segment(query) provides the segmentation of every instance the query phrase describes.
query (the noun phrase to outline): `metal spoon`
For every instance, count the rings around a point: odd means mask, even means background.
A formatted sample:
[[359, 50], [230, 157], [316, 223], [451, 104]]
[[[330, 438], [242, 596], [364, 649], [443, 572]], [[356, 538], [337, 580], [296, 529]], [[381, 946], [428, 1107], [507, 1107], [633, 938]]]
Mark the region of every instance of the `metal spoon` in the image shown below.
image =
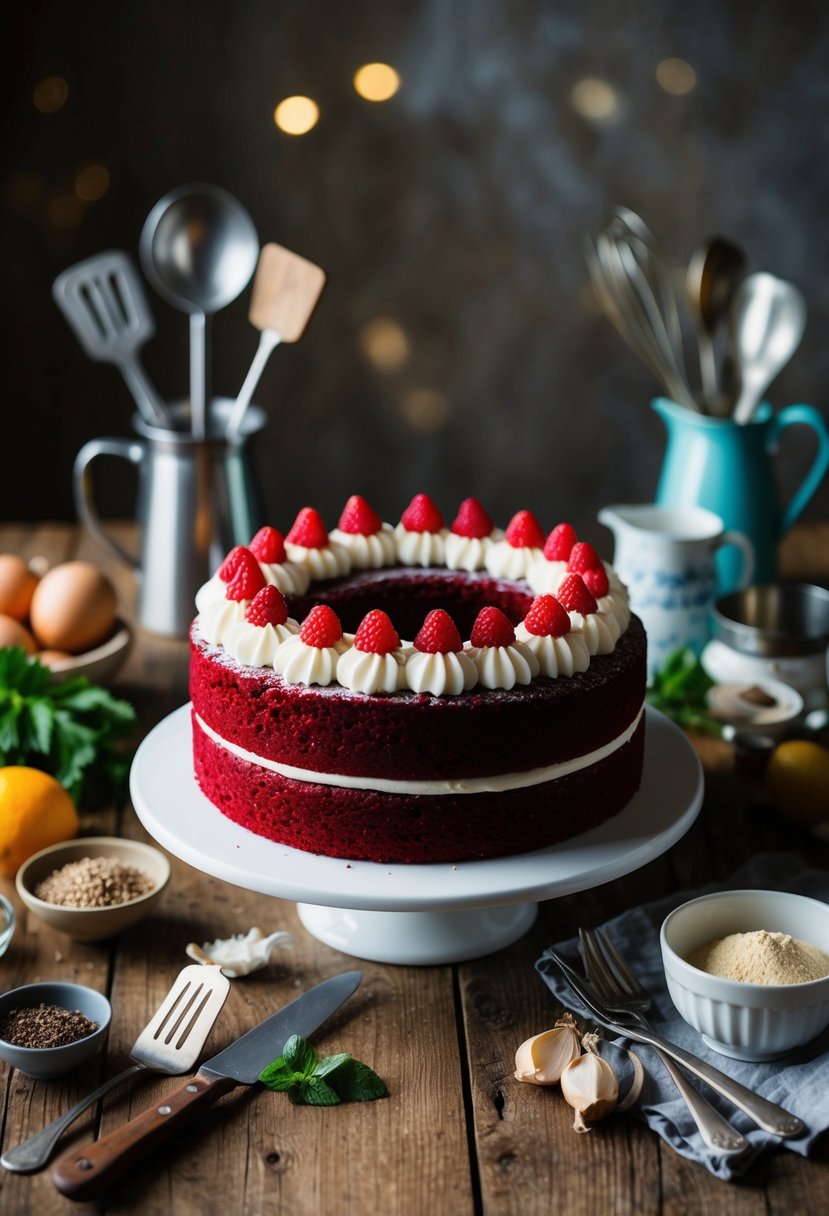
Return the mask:
[[686, 273], [686, 295], [695, 323], [698, 342], [703, 401], [712, 415], [722, 412], [722, 394], [718, 379], [714, 343], [717, 331], [726, 318], [736, 290], [746, 271], [747, 259], [742, 249], [727, 238], [714, 236], [700, 243], [692, 254]]
[[733, 419], [740, 424], [748, 423], [767, 388], [791, 358], [800, 343], [806, 322], [806, 306], [803, 296], [794, 285], [767, 273], [758, 272], [748, 275], [739, 286], [729, 313], [729, 330], [739, 377], [739, 393], [733, 411]]
[[250, 281], [259, 255], [259, 241], [253, 222], [244, 207], [228, 192], [216, 186], [202, 184], [182, 186], [163, 197], [153, 208], [144, 225], [140, 240], [140, 257], [145, 274], [166, 301], [190, 315], [190, 384], [191, 428], [195, 438], [204, 438], [208, 428], [207, 408], [210, 396], [207, 329], [209, 316], [232, 302]]

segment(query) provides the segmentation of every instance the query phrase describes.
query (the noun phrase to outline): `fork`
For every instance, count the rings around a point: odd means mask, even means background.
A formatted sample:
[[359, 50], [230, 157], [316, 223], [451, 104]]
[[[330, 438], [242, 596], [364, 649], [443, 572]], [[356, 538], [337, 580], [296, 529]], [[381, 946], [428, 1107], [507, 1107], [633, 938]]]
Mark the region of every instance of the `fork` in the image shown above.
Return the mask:
[[[652, 1003], [650, 996], [633, 975], [606, 935], [599, 929], [592, 931], [579, 928], [579, 936], [588, 980], [611, 1011], [647, 1012]], [[657, 1054], [683, 1098], [704, 1142], [711, 1148], [725, 1154], [737, 1154], [749, 1148], [748, 1142], [687, 1080], [668, 1055], [657, 1046]]]
[[[609, 1008], [586, 979], [552, 948], [548, 948], [547, 955], [562, 973], [571, 989], [579, 999], [604, 1025], [618, 1030], [628, 1038], [654, 1047], [658, 1047], [741, 1110], [761, 1128], [781, 1138], [802, 1136], [807, 1129], [803, 1121], [784, 1108], [755, 1093], [715, 1067], [657, 1033], [642, 1013], [628, 1008], [622, 1010]], [[548, 969], [545, 959], [539, 969], [543, 973]]]

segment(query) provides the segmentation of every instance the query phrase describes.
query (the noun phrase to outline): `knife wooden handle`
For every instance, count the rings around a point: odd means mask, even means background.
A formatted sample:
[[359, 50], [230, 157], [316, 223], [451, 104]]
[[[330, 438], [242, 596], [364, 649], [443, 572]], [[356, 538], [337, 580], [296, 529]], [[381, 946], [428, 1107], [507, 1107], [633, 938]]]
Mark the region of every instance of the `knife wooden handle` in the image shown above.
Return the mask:
[[143, 1112], [128, 1123], [89, 1145], [74, 1148], [59, 1159], [51, 1172], [57, 1190], [72, 1200], [85, 1200], [97, 1197], [121, 1177], [140, 1156], [171, 1137], [181, 1126], [238, 1084], [234, 1079], [198, 1073], [152, 1108]]

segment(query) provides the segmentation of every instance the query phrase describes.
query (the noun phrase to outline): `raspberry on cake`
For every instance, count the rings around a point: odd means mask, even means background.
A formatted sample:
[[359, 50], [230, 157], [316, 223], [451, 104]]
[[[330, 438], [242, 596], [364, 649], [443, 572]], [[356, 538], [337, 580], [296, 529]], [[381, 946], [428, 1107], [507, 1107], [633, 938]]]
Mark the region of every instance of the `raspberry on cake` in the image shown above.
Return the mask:
[[276, 529], [270, 526], [263, 526], [255, 535], [248, 546], [259, 562], [267, 564], [283, 564], [286, 560], [286, 553], [282, 534]]
[[448, 569], [463, 570], [473, 572], [484, 568], [491, 544], [501, 538], [502, 533], [496, 529], [490, 516], [481, 503], [474, 496], [463, 500], [451, 525], [445, 541], [445, 562]]
[[544, 593], [534, 600], [524, 620], [516, 628], [516, 637], [527, 645], [537, 659], [542, 674], [550, 678], [571, 677], [578, 672], [586, 672], [590, 663], [590, 654], [583, 633], [573, 630], [569, 614], [555, 597]]
[[340, 517], [337, 528], [333, 529], [330, 535], [331, 542], [342, 546], [348, 554], [353, 569], [379, 568], [394, 563], [396, 556], [394, 532], [390, 525], [385, 523], [365, 498], [354, 494], [348, 500]]
[[347, 551], [343, 546], [330, 538], [322, 517], [317, 510], [311, 507], [303, 507], [285, 538], [286, 552], [290, 560], [306, 569], [312, 581], [323, 580], [344, 576], [351, 570], [351, 561]]
[[508, 619], [497, 607], [487, 606], [480, 610], [472, 630], [469, 653], [477, 669], [479, 682], [484, 688], [510, 690], [516, 685], [527, 685], [540, 672], [539, 664], [529, 647], [516, 639], [515, 631]]
[[443, 564], [447, 532], [441, 512], [427, 494], [419, 493], [414, 496], [395, 529], [395, 541], [398, 560], [409, 566], [426, 567]]
[[[575, 551], [583, 571], [564, 569], [578, 541], [559, 526], [556, 543], [568, 558], [540, 559], [546, 566], [561, 566], [559, 595], [531, 592], [532, 579], [496, 577], [486, 570], [453, 566], [446, 555], [426, 567], [395, 555], [381, 567], [354, 570], [346, 553], [342, 573], [330, 574], [332, 541], [318, 512], [306, 507], [285, 539], [286, 562], [262, 563], [261, 556], [277, 556], [275, 537], [263, 529], [243, 556], [234, 551], [211, 581], [208, 599], [191, 632], [191, 690], [196, 781], [217, 810], [254, 833], [307, 852], [378, 862], [452, 863], [549, 847], [618, 813], [633, 798], [642, 774], [646, 645], [641, 623], [629, 614], [623, 588], [611, 566], [595, 565], [588, 549]], [[466, 499], [446, 539], [482, 551], [501, 535], [478, 500]], [[427, 495], [417, 495], [398, 526], [414, 537], [441, 537], [442, 517]], [[316, 571], [309, 591], [280, 593], [267, 572], [287, 568], [298, 552]], [[527, 513], [518, 512], [508, 528], [514, 551], [536, 547], [539, 537]], [[366, 500], [352, 499], [340, 522], [358, 528], [370, 526]], [[252, 591], [256, 566], [265, 581], [248, 599], [227, 599], [227, 590]]]
[[538, 521], [530, 510], [521, 510], [512, 517], [502, 540], [492, 543], [486, 556], [485, 563], [487, 569], [496, 576], [515, 580], [525, 578], [531, 564], [542, 558], [545, 539], [544, 533]]

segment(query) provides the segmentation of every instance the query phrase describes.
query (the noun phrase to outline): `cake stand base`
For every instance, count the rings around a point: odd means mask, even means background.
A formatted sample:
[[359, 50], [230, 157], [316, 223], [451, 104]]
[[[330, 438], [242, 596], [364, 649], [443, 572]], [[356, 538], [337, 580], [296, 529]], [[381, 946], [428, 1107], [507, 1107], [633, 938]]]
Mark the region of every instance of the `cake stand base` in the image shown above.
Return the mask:
[[537, 919], [538, 905], [533, 903], [454, 911], [394, 912], [343, 909], [300, 903], [296, 907], [302, 924], [314, 936], [333, 948], [365, 960], [404, 965], [437, 965], [479, 958], [511, 945], [526, 933]]

